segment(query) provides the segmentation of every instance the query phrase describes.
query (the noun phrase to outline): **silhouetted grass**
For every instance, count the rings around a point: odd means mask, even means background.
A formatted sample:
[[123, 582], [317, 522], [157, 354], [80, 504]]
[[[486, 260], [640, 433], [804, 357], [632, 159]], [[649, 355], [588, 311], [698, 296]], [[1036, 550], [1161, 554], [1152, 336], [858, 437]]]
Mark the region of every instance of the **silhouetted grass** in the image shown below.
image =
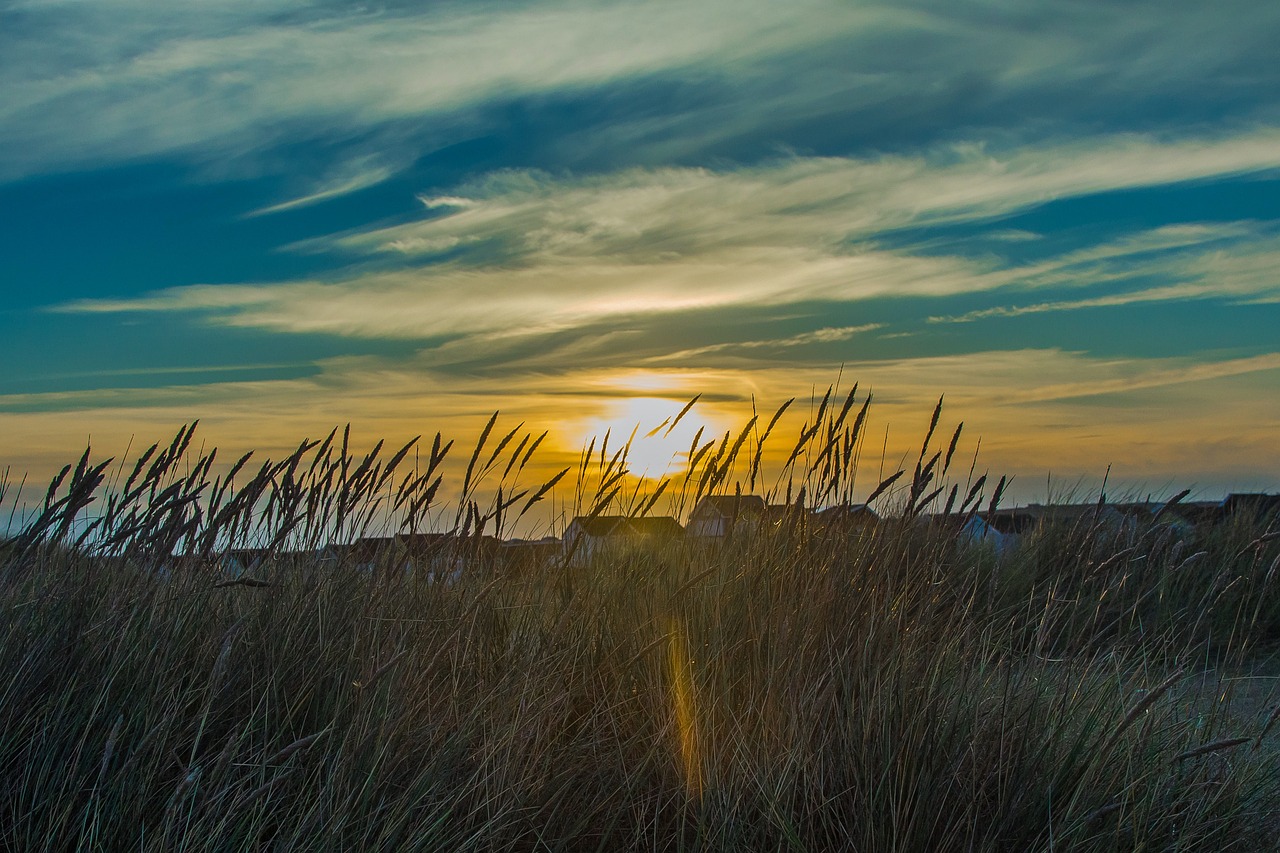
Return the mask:
[[[603, 440], [584, 451], [574, 484], [576, 514], [689, 509], [705, 494], [761, 493], [796, 510], [716, 547], [690, 542], [631, 547], [516, 574], [468, 543], [510, 528], [550, 493], [550, 485], [519, 483], [541, 438], [489, 424], [467, 460], [458, 498], [439, 506], [450, 443], [355, 455], [346, 433], [303, 444], [287, 459], [218, 471], [214, 455], [191, 454], [192, 427], [126, 465], [81, 460], [58, 477], [0, 563], [0, 842], [6, 849], [315, 850], [1213, 850], [1273, 844], [1280, 787], [1272, 705], [1233, 701], [1232, 672], [1264, 662], [1280, 633], [1276, 531], [1258, 519], [1190, 531], [1165, 517], [1119, 528], [1096, 517], [1039, 527], [1003, 554], [957, 536], [953, 525], [922, 520], [934, 509], [965, 518], [997, 502], [975, 471], [951, 481], [960, 428], [933, 446], [942, 406], [934, 412], [916, 462], [875, 489], [885, 520], [873, 527], [830, 530], [804, 510], [853, 499], [867, 401], [827, 396], [772, 472], [763, 449], [777, 422], [752, 419], [742, 431], [693, 441], [690, 466], [661, 485], [638, 486], [625, 476], [627, 446]], [[353, 559], [316, 555], [323, 544], [445, 521], [467, 566], [457, 584], [429, 583], [425, 572], [362, 571]], [[245, 583], [227, 584], [220, 557], [247, 545], [268, 549]]]

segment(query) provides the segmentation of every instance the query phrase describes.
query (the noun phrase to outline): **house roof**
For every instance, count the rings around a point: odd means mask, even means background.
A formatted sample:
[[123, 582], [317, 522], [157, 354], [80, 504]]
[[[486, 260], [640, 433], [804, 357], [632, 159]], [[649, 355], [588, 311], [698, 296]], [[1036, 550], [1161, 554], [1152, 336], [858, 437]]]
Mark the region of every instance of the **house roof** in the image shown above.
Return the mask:
[[683, 537], [685, 530], [674, 518], [665, 516], [634, 518], [628, 520], [628, 526], [639, 535], [656, 539], [673, 539]]
[[1222, 501], [1222, 511], [1224, 515], [1230, 515], [1242, 512], [1250, 513], [1262, 516], [1280, 511], [1280, 494], [1254, 493], [1231, 493]]
[[815, 513], [816, 517], [823, 520], [831, 520], [854, 519], [860, 520], [879, 517], [867, 504], [842, 504], [826, 508]]
[[397, 535], [395, 540], [415, 558], [436, 556], [445, 551], [452, 549], [457, 550], [462, 549], [491, 551], [501, 546], [502, 541], [490, 535], [477, 535], [460, 536], [455, 533], [410, 533]]
[[639, 536], [658, 539], [669, 539], [683, 537], [684, 529], [674, 518], [663, 516], [632, 518], [624, 516], [598, 516], [594, 517], [577, 517], [571, 523], [566, 533], [576, 528], [579, 535], [586, 535], [594, 537], [624, 536]]
[[333, 544], [328, 547], [338, 558], [358, 562], [366, 562], [375, 561], [390, 552], [395, 543], [394, 539], [390, 537], [365, 537], [350, 543]]
[[767, 508], [763, 497], [756, 495], [715, 495], [702, 498], [692, 512], [694, 516], [709, 514], [720, 517], [729, 518], [746, 515], [763, 514]]
[[984, 513], [980, 514], [991, 527], [1003, 533], [1009, 534], [1013, 533], [1021, 534], [1037, 526], [1045, 517], [1041, 514], [1014, 509], [998, 510], [994, 513]]
[[409, 533], [396, 536], [399, 543], [412, 554], [417, 555], [429, 554], [443, 549], [451, 544], [457, 538], [450, 534], [436, 533]]
[[263, 560], [272, 553], [269, 549], [263, 548], [240, 548], [227, 550], [224, 555], [227, 558], [238, 560], [244, 563]]
[[628, 519], [624, 516], [610, 516], [600, 515], [592, 517], [577, 517], [573, 519], [565, 533], [576, 527], [580, 535], [599, 537], [614, 535], [620, 525], [626, 523]]

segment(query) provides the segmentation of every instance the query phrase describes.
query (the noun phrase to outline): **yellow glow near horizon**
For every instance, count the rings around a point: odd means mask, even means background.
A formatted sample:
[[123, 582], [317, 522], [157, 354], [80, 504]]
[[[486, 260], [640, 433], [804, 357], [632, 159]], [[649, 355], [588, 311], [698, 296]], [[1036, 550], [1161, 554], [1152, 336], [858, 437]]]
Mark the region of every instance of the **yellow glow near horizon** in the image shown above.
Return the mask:
[[650, 396], [642, 396], [607, 402], [603, 414], [583, 422], [577, 431], [584, 447], [596, 438], [596, 449], [607, 433], [609, 437], [608, 456], [620, 449], [634, 433], [627, 456], [627, 469], [633, 476], [655, 479], [685, 471], [691, 446], [696, 437], [700, 444], [719, 437], [728, 426], [721, 426], [719, 420], [708, 418], [696, 403], [677, 423], [676, 419], [689, 401]]

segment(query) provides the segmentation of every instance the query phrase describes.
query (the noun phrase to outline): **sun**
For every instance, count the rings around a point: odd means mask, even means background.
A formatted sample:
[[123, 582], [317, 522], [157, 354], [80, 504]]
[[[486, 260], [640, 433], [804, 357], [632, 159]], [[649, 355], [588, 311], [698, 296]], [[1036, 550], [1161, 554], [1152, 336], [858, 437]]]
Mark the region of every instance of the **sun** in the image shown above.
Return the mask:
[[680, 418], [681, 412], [690, 401], [646, 396], [609, 401], [602, 416], [588, 420], [581, 433], [584, 447], [595, 437], [597, 452], [605, 435], [609, 435], [607, 454], [611, 456], [618, 449], [634, 434], [627, 456], [627, 470], [635, 477], [656, 479], [685, 470], [691, 445], [696, 436], [701, 444], [719, 437], [716, 428], [699, 412], [696, 404]]

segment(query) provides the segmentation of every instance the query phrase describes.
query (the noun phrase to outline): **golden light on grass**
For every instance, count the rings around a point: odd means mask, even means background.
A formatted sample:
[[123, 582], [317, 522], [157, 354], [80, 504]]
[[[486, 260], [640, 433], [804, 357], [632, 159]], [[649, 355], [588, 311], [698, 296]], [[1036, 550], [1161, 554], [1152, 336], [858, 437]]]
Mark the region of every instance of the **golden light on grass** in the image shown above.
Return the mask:
[[[1280, 545], [1267, 517], [1228, 517], [1173, 524], [1174, 512], [1112, 525], [1103, 513], [1035, 525], [1002, 552], [949, 526], [888, 515], [868, 530], [763, 525], [723, 544], [637, 542], [576, 560], [518, 561], [474, 535], [548, 498], [555, 481], [519, 473], [542, 428], [489, 414], [478, 436], [446, 459], [444, 438], [355, 448], [344, 429], [256, 468], [256, 458], [221, 474], [193, 426], [119, 464], [90, 453], [68, 463], [17, 537], [0, 547], [0, 601], [8, 640], [0, 648], [0, 730], [22, 732], [58, 709], [39, 736], [7, 738], [0, 756], [22, 781], [5, 835], [15, 849], [136, 849], [157, 838], [165, 849], [581, 849], [858, 849], [959, 850], [1274, 849], [1274, 827], [1257, 817], [1280, 814], [1274, 712], [1231, 699], [1236, 681], [1265, 677], [1280, 619], [1275, 573]], [[806, 517], [829, 483], [849, 482], [862, 397], [833, 394], [795, 415], [811, 426], [779, 445], [796, 458], [783, 487], [812, 483], [795, 515]], [[968, 468], [948, 467], [950, 423], [936, 410], [899, 473], [904, 515], [947, 481], [964, 486]], [[432, 553], [404, 564], [391, 527], [367, 549], [340, 545], [382, 533], [380, 507], [391, 505], [418, 532], [438, 518], [472, 532], [442, 557], [463, 571], [441, 584]], [[738, 465], [732, 436], [704, 454], [686, 494], [730, 494], [757, 454], [753, 429], [743, 428]], [[595, 489], [573, 481], [617, 476], [596, 459], [563, 478], [590, 510]], [[250, 546], [258, 551], [258, 590], [222, 558]], [[638, 506], [629, 493], [607, 485], [601, 515]], [[464, 469], [459, 493], [444, 475], [449, 464]]]
[[687, 640], [683, 627], [673, 618], [670, 624], [668, 652], [671, 688], [671, 700], [677, 727], [678, 745], [686, 789], [695, 796], [700, 797], [703, 790], [702, 765], [697, 722], [697, 698]]

